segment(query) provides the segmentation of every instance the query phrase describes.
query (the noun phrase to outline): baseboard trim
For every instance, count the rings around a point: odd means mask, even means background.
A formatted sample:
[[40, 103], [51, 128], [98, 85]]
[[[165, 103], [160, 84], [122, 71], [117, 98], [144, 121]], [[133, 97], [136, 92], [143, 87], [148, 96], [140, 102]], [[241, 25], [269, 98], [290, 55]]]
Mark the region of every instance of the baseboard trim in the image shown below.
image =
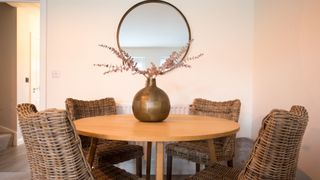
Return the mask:
[[17, 132], [13, 130], [3, 126], [0, 126], [0, 132], [9, 133], [13, 134], [12, 135], [12, 140], [11, 145], [13, 146], [17, 146]]

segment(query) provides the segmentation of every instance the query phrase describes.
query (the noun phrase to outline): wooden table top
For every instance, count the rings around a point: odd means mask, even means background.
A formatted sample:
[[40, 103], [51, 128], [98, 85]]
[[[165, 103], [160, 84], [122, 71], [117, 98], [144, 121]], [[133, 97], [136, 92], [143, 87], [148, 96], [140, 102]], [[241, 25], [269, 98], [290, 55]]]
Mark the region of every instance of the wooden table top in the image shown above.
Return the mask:
[[164, 122], [152, 122], [150, 123], [137, 121], [133, 115], [109, 115], [107, 116], [100, 116], [84, 118], [74, 121], [77, 131], [79, 134], [93, 137], [114, 140], [135, 141], [163, 142], [172, 141], [181, 141], [200, 140], [214, 138], [234, 134], [239, 130], [239, 124], [233, 121], [219, 118], [205, 116], [185, 115], [170, 115]]

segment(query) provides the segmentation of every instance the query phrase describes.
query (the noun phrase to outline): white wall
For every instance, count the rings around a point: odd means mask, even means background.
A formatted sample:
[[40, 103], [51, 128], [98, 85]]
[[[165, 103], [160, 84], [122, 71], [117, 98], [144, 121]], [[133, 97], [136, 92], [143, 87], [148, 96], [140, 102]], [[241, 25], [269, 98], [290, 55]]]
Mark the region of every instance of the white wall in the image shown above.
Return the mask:
[[[238, 98], [242, 101], [239, 136], [256, 137], [262, 118], [273, 108], [281, 108], [288, 109], [294, 104], [301, 104], [306, 106], [309, 112], [310, 120], [303, 141], [299, 162], [299, 168], [316, 180], [320, 177], [316, 164], [320, 164], [318, 152], [320, 144], [316, 134], [320, 129], [320, 124], [316, 122], [320, 117], [316, 110], [320, 109], [319, 100], [320, 82], [317, 77], [317, 71], [320, 66], [319, 58], [320, 46], [319, 1], [294, 1], [290, 0], [274, 1], [263, 0], [259, 1], [247, 0], [236, 1], [232, 0], [202, 0], [196, 3], [191, 0], [167, 0], [179, 8], [185, 15], [191, 27], [192, 36], [195, 40], [190, 50], [190, 56], [203, 52], [205, 56], [191, 63], [192, 69], [178, 69], [158, 79], [158, 86], [167, 92], [173, 105], [191, 104], [193, 98], [200, 97], [217, 100], [222, 100]], [[118, 23], [125, 11], [139, 1], [94, 0], [90, 1], [80, 0], [47, 0], [47, 27], [47, 67], [47, 96], [46, 101], [48, 107], [64, 107], [64, 100], [68, 97], [87, 99], [94, 99], [109, 96], [115, 97], [119, 104], [130, 104], [134, 95], [145, 83], [144, 77], [127, 73], [118, 73], [102, 76], [103, 70], [92, 66], [96, 63], [121, 63], [114, 55], [97, 45], [103, 43], [116, 47], [116, 32]]]
[[320, 145], [318, 137], [320, 130], [320, 125], [319, 121], [320, 117], [319, 111], [320, 107], [320, 83], [319, 79], [320, 55], [320, 23], [319, 19], [320, 15], [320, 1], [297, 1], [287, 0], [277, 1], [261, 0], [255, 2], [255, 32], [253, 78], [253, 136], [257, 136], [257, 131], [260, 126], [263, 116], [267, 114], [271, 109], [276, 107], [289, 110], [292, 105], [297, 104], [303, 105], [309, 110], [309, 123], [303, 140], [299, 163], [299, 168], [314, 179], [320, 179], [320, 173], [317, 164], [320, 164], [320, 157], [318, 153], [320, 149]]
[[[139, 1], [94, 0], [90, 1], [82, 0], [47, 0], [47, 37], [47, 87], [47, 107], [53, 107], [64, 108], [64, 102], [67, 97], [71, 97], [83, 99], [95, 99], [110, 96], [114, 97], [119, 104], [131, 104], [133, 97], [137, 91], [145, 85], [145, 77], [128, 73], [116, 73], [103, 76], [103, 70], [92, 65], [96, 63], [121, 63], [113, 54], [98, 46], [102, 43], [117, 47], [116, 40], [116, 33], [118, 24], [123, 14], [133, 5]], [[251, 136], [252, 82], [253, 36], [253, 15], [254, 11], [253, 0], [221, 0], [217, 1], [203, 0], [195, 5], [195, 1], [189, 0], [171, 0], [168, 1], [180, 9], [187, 18], [191, 28], [192, 36], [195, 40], [190, 50], [190, 55], [205, 54], [202, 58], [191, 63], [192, 69], [178, 69], [162, 77], [157, 77], [157, 83], [159, 87], [166, 91], [170, 98], [172, 105], [183, 105], [191, 103], [194, 98], [199, 97], [215, 100], [226, 100], [239, 98], [242, 103], [240, 122], [241, 129], [238, 136]]]
[[[17, 46], [16, 37], [16, 10], [12, 7], [5, 3], [0, 3], [0, 28], [1, 26], [0, 35], [0, 63], [1, 61], [0, 70], [0, 85], [1, 83], [0, 92], [0, 132], [9, 132], [15, 134], [17, 129], [16, 126], [17, 125], [16, 118], [16, 111], [15, 109], [17, 96], [16, 95], [16, 75], [17, 71], [16, 50]], [[16, 140], [14, 138], [13, 142], [16, 144]]]

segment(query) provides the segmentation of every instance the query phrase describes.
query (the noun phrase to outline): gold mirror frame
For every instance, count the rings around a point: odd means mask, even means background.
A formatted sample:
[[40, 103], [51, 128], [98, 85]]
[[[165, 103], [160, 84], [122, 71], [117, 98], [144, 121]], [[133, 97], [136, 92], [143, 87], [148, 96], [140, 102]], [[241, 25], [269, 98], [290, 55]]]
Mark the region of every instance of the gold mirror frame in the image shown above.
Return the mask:
[[[136, 8], [145, 4], [152, 3], [159, 3], [167, 5], [171, 7], [179, 13], [177, 14], [180, 14], [186, 25], [188, 33], [188, 41], [187, 43], [191, 41], [191, 32], [189, 24], [186, 18], [183, 14], [178, 8], [171, 4], [165, 1], [159, 0], [146, 0], [141, 2], [140, 2], [134, 5], [129, 9], [128, 9], [122, 17], [118, 25], [117, 32], [117, 42], [118, 48], [120, 52], [123, 52], [121, 47], [120, 44], [120, 32], [121, 26], [126, 17], [130, 14], [130, 12]], [[189, 50], [190, 46], [190, 43], [186, 51], [180, 60], [180, 62], [185, 58]]]

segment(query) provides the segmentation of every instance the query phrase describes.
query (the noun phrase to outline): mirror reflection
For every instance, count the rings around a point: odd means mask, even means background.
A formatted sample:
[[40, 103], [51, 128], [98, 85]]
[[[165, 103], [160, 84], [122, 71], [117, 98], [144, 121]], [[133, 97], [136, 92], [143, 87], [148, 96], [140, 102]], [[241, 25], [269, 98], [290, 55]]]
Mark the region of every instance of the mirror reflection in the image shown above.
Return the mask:
[[164, 1], [145, 1], [137, 4], [128, 10], [122, 18], [119, 24], [117, 35], [118, 44], [119, 48], [127, 52], [134, 58], [137, 63], [137, 67], [142, 70], [146, 69], [152, 63], [159, 67], [170, 55], [173, 51], [177, 51], [187, 44], [191, 38], [190, 35], [190, 28], [183, 14], [174, 6]]

